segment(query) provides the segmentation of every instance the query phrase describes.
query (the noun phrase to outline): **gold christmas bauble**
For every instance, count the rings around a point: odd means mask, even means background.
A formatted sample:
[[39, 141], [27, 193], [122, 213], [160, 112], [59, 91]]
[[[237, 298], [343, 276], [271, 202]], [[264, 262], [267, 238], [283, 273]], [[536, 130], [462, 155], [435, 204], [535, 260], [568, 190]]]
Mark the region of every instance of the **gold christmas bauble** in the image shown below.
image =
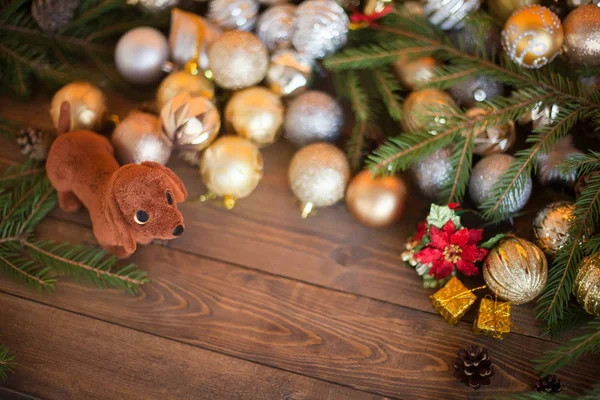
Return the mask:
[[573, 292], [580, 304], [584, 309], [588, 313], [596, 316], [600, 316], [600, 253], [594, 253], [594, 254], [583, 259], [579, 265], [573, 288]]
[[230, 209], [235, 204], [235, 200], [246, 197], [252, 193], [263, 176], [263, 158], [258, 148], [248, 140], [235, 136], [224, 136], [216, 141], [204, 151], [200, 163], [200, 173], [204, 183], [210, 191], [216, 195], [225, 197], [225, 203]]
[[500, 20], [505, 21], [516, 11], [527, 6], [541, 3], [541, 0], [487, 0], [488, 7], [491, 14], [496, 17]]
[[202, 75], [193, 75], [185, 71], [178, 71], [170, 74], [162, 81], [157, 90], [156, 98], [158, 109], [159, 111], [174, 97], [183, 92], [187, 92], [195, 96], [202, 96], [210, 100], [212, 100], [214, 96], [214, 88], [212, 83]]
[[559, 252], [568, 241], [570, 237], [569, 232], [570, 223], [574, 220], [575, 205], [570, 202], [555, 202], [547, 206], [538, 213], [533, 221], [533, 229], [535, 237], [535, 243], [547, 254], [552, 256]]
[[563, 43], [563, 27], [558, 16], [547, 8], [539, 5], [531, 5], [516, 11], [506, 22], [502, 34], [502, 46], [513, 62], [525, 68], [540, 68], [548, 64], [558, 55]]
[[[473, 153], [480, 156], [485, 156], [496, 153], [503, 153], [512, 147], [516, 140], [516, 135], [514, 123], [511, 121], [503, 125], [492, 125], [486, 126], [475, 133], [474, 141]], [[487, 112], [483, 109], [475, 107], [468, 110], [466, 113], [467, 117], [473, 118], [486, 115]]]
[[592, 66], [596, 66], [600, 65], [600, 7], [594, 4], [589, 4], [576, 8], [568, 14], [563, 23], [564, 31], [564, 49], [567, 56], [572, 62], [586, 64]]
[[398, 60], [394, 62], [393, 67], [401, 83], [408, 89], [412, 90], [417, 87], [426, 83], [435, 75], [435, 71], [440, 65], [438, 61], [432, 57], [428, 56], [415, 59], [407, 59], [407, 57], [400, 57]]
[[333, 205], [343, 198], [350, 175], [350, 168], [345, 154], [338, 148], [331, 144], [321, 142], [311, 144], [297, 151], [291, 161], [288, 171], [288, 176], [291, 189], [302, 204], [304, 218], [308, 215], [313, 207], [325, 207]]
[[402, 121], [403, 128], [407, 131], [415, 131], [424, 129], [428, 129], [433, 134], [443, 131], [445, 125], [449, 117], [444, 110], [453, 109], [457, 106], [451, 96], [444, 92], [437, 89], [422, 89], [413, 92], [406, 98], [403, 106], [404, 112], [404, 118]]
[[516, 305], [527, 303], [539, 295], [546, 283], [548, 272], [547, 261], [543, 252], [531, 242], [514, 236], [509, 235], [490, 251], [484, 262], [483, 269], [483, 277], [489, 289], [500, 298], [511, 302]]
[[252, 87], [236, 92], [229, 101], [225, 109], [225, 120], [228, 127], [238, 135], [251, 141], [256, 145], [260, 147], [266, 146], [276, 141], [280, 135], [283, 122], [284, 112], [284, 106], [280, 98], [269, 90], [263, 87]]
[[346, 203], [348, 208], [354, 217], [364, 225], [371, 227], [385, 227], [397, 221], [402, 215], [405, 209], [407, 193], [407, 186], [401, 178], [394, 176], [374, 177], [370, 171], [364, 170], [355, 176], [350, 183], [346, 195]]
[[117, 125], [111, 138], [115, 153], [120, 164], [126, 164], [133, 163], [140, 164], [145, 161], [150, 161], [157, 162], [163, 165], [167, 163], [171, 154], [172, 144], [161, 132], [160, 121], [156, 116], [150, 114], [137, 111], [133, 111], [122, 121]]
[[105, 94], [96, 86], [87, 82], [74, 82], [64, 86], [56, 93], [52, 99], [50, 112], [55, 127], [58, 128], [58, 123], [60, 115], [61, 105], [65, 102], [69, 102], [71, 117], [70, 130], [88, 129], [89, 130], [99, 130], [103, 122], [103, 118], [107, 108]]

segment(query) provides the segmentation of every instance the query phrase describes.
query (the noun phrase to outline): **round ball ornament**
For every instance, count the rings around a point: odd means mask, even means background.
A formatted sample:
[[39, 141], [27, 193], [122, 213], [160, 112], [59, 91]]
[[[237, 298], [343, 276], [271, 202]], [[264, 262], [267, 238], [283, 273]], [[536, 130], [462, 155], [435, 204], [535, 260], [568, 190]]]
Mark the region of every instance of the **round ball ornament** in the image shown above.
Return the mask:
[[506, 21], [514, 12], [523, 8], [531, 5], [540, 4], [542, 0], [487, 0], [487, 3], [490, 13], [497, 18], [502, 21]]
[[430, 23], [439, 27], [443, 30], [461, 29], [465, 24], [465, 20], [468, 15], [478, 10], [481, 5], [481, 0], [424, 0], [423, 5], [424, 11], [428, 17]]
[[536, 215], [533, 221], [533, 229], [535, 238], [535, 242], [547, 255], [552, 256], [559, 252], [569, 240], [569, 230], [570, 224], [574, 219], [575, 204], [568, 202], [556, 202], [547, 206]]
[[291, 40], [294, 28], [294, 15], [296, 6], [288, 4], [284, 4], [271, 7], [261, 14], [257, 24], [256, 31], [258, 36], [270, 51], [274, 51], [291, 48]]
[[276, 141], [280, 134], [284, 115], [284, 106], [281, 100], [277, 95], [265, 88], [261, 87], [252, 87], [236, 92], [229, 101], [225, 109], [225, 120], [228, 127], [238, 135], [251, 141], [260, 148]]
[[159, 13], [177, 6], [180, 0], [131, 0], [126, 3], [139, 6], [137, 7], [146, 12], [153, 13]]
[[207, 18], [223, 29], [230, 30], [251, 31], [256, 23], [259, 9], [259, 3], [254, 0], [210, 0]]
[[504, 84], [484, 75], [476, 75], [463, 80], [449, 89], [449, 92], [459, 105], [468, 107], [472, 107], [482, 102], [491, 100], [499, 96], [502, 96], [504, 92]]
[[[496, 153], [503, 153], [510, 149], [514, 144], [516, 140], [516, 133], [514, 123], [511, 121], [503, 125], [486, 125], [486, 127], [477, 131], [475, 134], [474, 140], [473, 153], [480, 156], [487, 156]], [[467, 110], [466, 115], [471, 118], [474, 118], [488, 114], [484, 109], [475, 107]]]
[[573, 144], [573, 138], [570, 134], [558, 140], [552, 147], [548, 153], [543, 153], [538, 155], [537, 179], [543, 184], [560, 183], [569, 186], [574, 186], [578, 174], [576, 167], [565, 173], [561, 170], [560, 165], [569, 158], [579, 154], [583, 154], [583, 152], [576, 148]]
[[194, 96], [186, 92], [183, 92], [176, 96], [163, 107], [160, 116], [163, 133], [169, 138], [175, 148], [182, 150], [191, 150], [198, 151], [202, 150], [215, 140], [218, 134], [221, 123], [219, 112], [211, 101], [202, 96]]
[[483, 277], [489, 289], [500, 298], [511, 302], [515, 305], [523, 304], [532, 300], [540, 294], [546, 284], [548, 272], [547, 260], [543, 252], [531, 242], [514, 236], [509, 235], [490, 251], [483, 264]]
[[208, 52], [208, 57], [210, 68], [213, 74], [215, 82], [220, 86], [226, 89], [235, 90], [255, 85], [264, 79], [266, 74], [269, 61], [268, 52], [265, 46], [258, 37], [251, 33], [240, 31], [232, 31], [225, 33], [213, 43]]
[[158, 110], [160, 110], [172, 99], [179, 94], [183, 92], [189, 93], [193, 96], [201, 96], [206, 98], [212, 100], [214, 96], [214, 88], [212, 84], [207, 78], [202, 75], [193, 75], [185, 71], [177, 71], [170, 74], [162, 81], [157, 90], [156, 99]]
[[163, 74], [163, 68], [169, 57], [169, 49], [167, 39], [161, 32], [154, 28], [148, 27], [138, 27], [129, 31], [120, 38], [115, 49], [115, 63], [117, 69], [124, 79], [133, 84], [151, 84], [157, 82]]
[[127, 164], [131, 163], [140, 164], [145, 161], [150, 161], [157, 162], [163, 165], [167, 163], [171, 154], [172, 144], [161, 132], [160, 121], [156, 116], [146, 113], [134, 111], [117, 125], [111, 138], [115, 153], [120, 164]]
[[594, 4], [589, 4], [576, 8], [570, 12], [563, 23], [564, 31], [564, 49], [567, 56], [572, 62], [577, 63], [586, 64], [590, 66], [596, 66], [600, 65], [600, 7]]
[[200, 173], [204, 183], [211, 192], [218, 196], [223, 196], [226, 207], [232, 209], [236, 200], [250, 195], [254, 190], [263, 176], [263, 158], [257, 147], [247, 140], [236, 136], [224, 136], [215, 142], [203, 152], [200, 164]]
[[428, 128], [431, 134], [437, 134], [437, 132], [443, 130], [449, 116], [445, 112], [456, 107], [455, 103], [451, 96], [444, 92], [437, 89], [422, 89], [413, 92], [406, 98], [403, 106], [404, 112], [404, 118], [402, 121], [403, 128], [407, 131], [416, 131]]
[[407, 187], [403, 180], [396, 176], [373, 177], [372, 173], [365, 169], [355, 176], [350, 183], [346, 195], [346, 203], [348, 208], [354, 217], [364, 225], [371, 227], [385, 227], [397, 221], [403, 214], [405, 209], [407, 194]]
[[584, 309], [588, 313], [596, 316], [600, 316], [600, 253], [594, 253], [594, 254], [583, 259], [579, 265], [573, 289], [573, 293], [576, 297], [579, 303]]
[[[493, 154], [480, 160], [474, 167], [471, 174], [468, 186], [468, 190], [470, 197], [477, 206], [485, 202], [491, 195], [493, 188], [515, 159], [513, 156], [506, 154]], [[513, 213], [522, 209], [528, 201], [532, 191], [532, 181], [530, 177], [521, 176], [519, 184], [514, 186], [502, 201], [502, 208], [508, 213]], [[519, 191], [515, 190], [515, 186], [522, 189]]]
[[346, 44], [349, 24], [349, 19], [342, 7], [333, 0], [308, 0], [303, 2], [296, 8], [294, 32], [292, 38], [292, 42], [295, 48], [300, 52], [314, 59], [321, 59], [333, 54]]
[[495, 24], [489, 24], [484, 32], [480, 32], [480, 27], [472, 24], [467, 24], [464, 28], [448, 32], [448, 35], [455, 46], [461, 48], [466, 52], [470, 54], [481, 54], [483, 49], [485, 49], [487, 57], [493, 54], [498, 54], [500, 49], [500, 31]]
[[440, 189], [450, 181], [453, 168], [450, 160], [452, 152], [449, 148], [443, 148], [436, 151], [414, 164], [411, 168], [415, 181], [421, 192], [431, 199], [434, 199], [438, 197]]
[[290, 103], [286, 113], [284, 124], [285, 128], [285, 137], [298, 147], [319, 141], [336, 142], [340, 137], [344, 122], [342, 107], [337, 101], [325, 92], [317, 91], [309, 91], [298, 96]]
[[62, 105], [64, 101], [69, 103], [71, 116], [70, 121], [70, 130], [77, 130], [81, 129], [96, 130], [100, 129], [107, 107], [105, 95], [98, 87], [90, 83], [84, 82], [74, 82], [64, 86], [53, 96], [50, 109], [50, 113], [55, 127], [57, 129]]
[[291, 190], [301, 202], [303, 211], [303, 218], [307, 217], [314, 207], [325, 207], [333, 205], [344, 198], [344, 193], [350, 177], [350, 167], [344, 153], [336, 146], [326, 143], [314, 143], [301, 149], [293, 156], [288, 170], [288, 174]]
[[410, 60], [405, 57], [400, 57], [393, 65], [396, 74], [403, 85], [407, 88], [411, 90], [418, 86], [426, 83], [435, 76], [435, 71], [440, 65], [438, 61], [432, 57], [428, 56]]
[[311, 77], [313, 65], [313, 61], [306, 56], [293, 50], [282, 50], [272, 55], [270, 63], [265, 80], [269, 88], [275, 93], [281, 96], [288, 96], [300, 94], [306, 90], [309, 84]]
[[558, 55], [563, 43], [563, 27], [557, 15], [545, 7], [537, 5], [531, 5], [515, 12], [506, 22], [502, 34], [502, 46], [513, 62], [525, 68], [540, 68], [548, 64]]

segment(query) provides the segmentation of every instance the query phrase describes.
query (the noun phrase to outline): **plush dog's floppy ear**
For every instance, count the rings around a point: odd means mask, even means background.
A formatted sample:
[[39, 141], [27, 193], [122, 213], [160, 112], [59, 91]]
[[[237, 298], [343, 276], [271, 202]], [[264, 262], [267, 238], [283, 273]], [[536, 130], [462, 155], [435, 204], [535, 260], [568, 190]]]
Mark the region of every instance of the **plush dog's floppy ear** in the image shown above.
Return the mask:
[[173, 190], [176, 202], [183, 202], [187, 197], [187, 191], [183, 183], [172, 170], [158, 163], [146, 161], [142, 163], [142, 165], [153, 168], [157, 169], [163, 172], [168, 179], [170, 183]]
[[128, 253], [133, 253], [136, 248], [136, 241], [132, 233], [118, 204], [114, 187], [114, 175], [106, 194], [106, 207], [105, 211], [109, 224], [109, 229], [112, 229], [115, 236], [119, 244], [124, 247]]

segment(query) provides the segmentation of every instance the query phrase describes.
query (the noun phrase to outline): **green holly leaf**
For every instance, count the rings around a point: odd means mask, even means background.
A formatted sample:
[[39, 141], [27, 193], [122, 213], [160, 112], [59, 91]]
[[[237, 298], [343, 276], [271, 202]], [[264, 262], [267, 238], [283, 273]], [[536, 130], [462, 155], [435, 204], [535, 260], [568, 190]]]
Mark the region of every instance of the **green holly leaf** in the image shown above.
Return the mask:
[[435, 204], [431, 204], [430, 212], [427, 218], [428, 225], [433, 226], [440, 229], [450, 220], [452, 221], [457, 230], [461, 228], [460, 218], [454, 211], [447, 206], [439, 206]]
[[496, 235], [479, 245], [478, 247], [490, 250], [496, 246], [506, 235], [507, 234], [501, 233]]

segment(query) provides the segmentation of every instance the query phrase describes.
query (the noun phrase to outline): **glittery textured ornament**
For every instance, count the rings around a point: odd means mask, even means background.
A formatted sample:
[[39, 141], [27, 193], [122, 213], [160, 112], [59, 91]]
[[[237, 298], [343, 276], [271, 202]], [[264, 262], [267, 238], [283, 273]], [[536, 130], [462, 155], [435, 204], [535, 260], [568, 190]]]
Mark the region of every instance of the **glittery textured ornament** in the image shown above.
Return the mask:
[[133, 5], [137, 5], [141, 10], [152, 13], [158, 13], [172, 8], [177, 6], [180, 0], [127, 0], [127, 3]]
[[600, 7], [594, 4], [590, 4], [576, 8], [570, 12], [563, 23], [565, 37], [564, 40], [564, 48], [566, 56], [573, 62], [586, 64], [590, 66], [596, 66], [600, 65]]
[[428, 198], [433, 199], [437, 198], [441, 187], [447, 184], [451, 178], [452, 166], [450, 162], [451, 154], [450, 148], [444, 148], [436, 151], [413, 165], [411, 169], [414, 175], [416, 184], [420, 189]]
[[321, 59], [333, 54], [346, 44], [349, 21], [348, 17], [342, 8], [334, 0], [308, 0], [303, 2], [296, 8], [294, 32], [292, 38], [292, 42], [294, 46], [299, 52], [304, 53], [308, 56], [315, 59]]
[[218, 134], [221, 123], [219, 112], [211, 101], [201, 96], [192, 96], [191, 94], [184, 92], [175, 97], [163, 107], [160, 115], [162, 128], [163, 132], [170, 140], [176, 148], [183, 150], [192, 150], [199, 151], [203, 149], [213, 142]]
[[282, 50], [272, 55], [266, 78], [266, 83], [271, 90], [278, 95], [285, 96], [296, 95], [304, 92], [307, 88], [311, 77], [312, 71], [313, 61], [306, 56], [293, 50]]
[[558, 55], [563, 42], [563, 27], [557, 15], [544, 6], [533, 5], [521, 9], [513, 14], [507, 21], [502, 32], [502, 44], [505, 51], [515, 63], [526, 68], [540, 68], [551, 62]]
[[407, 189], [406, 185], [402, 179], [396, 176], [387, 176], [374, 178], [369, 170], [363, 170], [352, 179], [348, 187], [346, 195], [346, 203], [348, 208], [354, 217], [364, 225], [372, 227], [382, 227], [390, 225], [399, 219], [404, 212], [406, 203], [407, 193]]
[[540, 211], [535, 217], [533, 221], [533, 228], [535, 239], [535, 243], [547, 254], [552, 256], [559, 252], [568, 241], [570, 237], [569, 234], [570, 223], [574, 220], [575, 205], [570, 202], [556, 202], [550, 204]]
[[562, 182], [570, 186], [574, 184], [577, 178], [577, 171], [575, 168], [567, 173], [560, 172], [559, 165], [561, 164], [568, 158], [575, 155], [584, 153], [573, 146], [573, 139], [571, 135], [567, 135], [556, 142], [552, 147], [549, 153], [543, 154], [539, 154], [538, 159], [537, 177], [542, 184], [548, 184], [554, 182]]
[[[488, 124], [482, 129], [476, 132], [473, 141], [474, 142], [473, 153], [480, 156], [487, 156], [496, 153], [503, 153], [512, 147], [516, 140], [516, 135], [514, 123], [510, 121], [501, 126]], [[466, 113], [467, 117], [473, 118], [486, 115], [488, 113], [483, 109], [475, 107], [468, 110]]]
[[40, 29], [46, 32], [55, 32], [65, 27], [72, 19], [76, 10], [80, 3], [80, 0], [34, 0], [31, 4], [31, 14]]
[[260, 1], [258, 2], [267, 6], [272, 6], [277, 5], [284, 4], [288, 2], [288, 0], [257, 0]]
[[115, 48], [115, 56], [114, 56], [116, 68], [124, 79], [133, 84], [151, 84], [157, 82], [163, 74], [163, 68], [169, 57], [169, 49], [167, 39], [161, 32], [154, 28], [148, 27], [139, 27], [131, 30], [124, 34], [119, 40]]
[[218, 140], [204, 151], [200, 164], [200, 173], [207, 188], [215, 195], [225, 197], [225, 205], [229, 208], [233, 207], [236, 199], [247, 197], [252, 193], [263, 176], [263, 158], [257, 147], [247, 140], [236, 136], [224, 136]]
[[412, 90], [417, 86], [422, 85], [435, 76], [435, 70], [440, 67], [440, 63], [432, 57], [428, 56], [414, 59], [409, 59], [406, 57], [401, 57], [396, 61], [394, 62], [393, 67], [401, 83], [408, 89]]
[[439, 27], [444, 30], [459, 29], [465, 25], [465, 19], [469, 14], [478, 10], [481, 5], [481, 0], [422, 0], [423, 4], [424, 10], [428, 17], [430, 23]]
[[213, 73], [215, 82], [220, 86], [226, 89], [234, 90], [252, 86], [262, 81], [266, 74], [269, 61], [267, 49], [257, 36], [251, 33], [239, 31], [225, 32], [210, 48], [208, 52], [209, 65]]
[[528, 6], [541, 3], [541, 0], [487, 0], [487, 2], [490, 13], [502, 21], [506, 21], [514, 12]]
[[252, 87], [236, 92], [229, 101], [225, 109], [225, 120], [228, 127], [238, 135], [251, 141], [260, 148], [276, 141], [280, 134], [284, 115], [284, 106], [281, 100], [277, 95], [265, 88], [261, 87]]
[[[507, 170], [515, 158], [506, 154], [493, 154], [480, 160], [473, 168], [469, 182], [468, 189], [469, 194], [474, 203], [479, 206], [489, 198], [493, 188], [497, 182]], [[532, 192], [532, 179], [528, 176], [522, 176], [518, 179], [524, 180], [519, 185], [515, 185], [502, 201], [503, 208], [510, 214], [520, 210], [525, 206]], [[521, 187], [520, 193], [516, 191], [515, 187]]]
[[211, 82], [202, 75], [193, 75], [185, 71], [178, 71], [170, 74], [162, 81], [157, 90], [156, 99], [158, 110], [162, 110], [165, 104], [180, 93], [185, 92], [189, 93], [194, 96], [202, 96], [211, 99], [214, 97], [214, 88]]
[[161, 132], [160, 121], [156, 116], [150, 114], [134, 111], [129, 114], [125, 119], [118, 124], [112, 136], [111, 141], [115, 150], [115, 153], [120, 164], [127, 164], [131, 163], [140, 164], [145, 161], [150, 161], [157, 162], [163, 165], [167, 163], [171, 154], [172, 144]]
[[531, 242], [514, 236], [509, 235], [490, 251], [483, 264], [483, 277], [490, 291], [500, 298], [511, 302], [515, 305], [523, 304], [532, 300], [540, 294], [546, 284], [548, 272], [547, 261], [543, 252]]
[[583, 259], [579, 265], [578, 270], [573, 288], [573, 291], [579, 303], [584, 309], [588, 313], [596, 316], [600, 316], [600, 253], [594, 253], [594, 254]]
[[256, 31], [258, 36], [263, 42], [269, 50], [274, 51], [291, 48], [291, 40], [294, 28], [294, 15], [296, 7], [293, 5], [285, 4], [271, 7], [261, 14], [257, 24]]
[[251, 31], [256, 23], [259, 9], [259, 3], [255, 0], [210, 0], [207, 17], [221, 28], [228, 30], [232, 30]]
[[313, 207], [325, 207], [330, 206], [344, 198], [345, 189], [350, 177], [350, 168], [345, 154], [336, 146], [326, 143], [314, 143], [303, 148], [296, 152], [291, 161], [288, 171], [290, 186], [292, 191], [302, 204], [304, 217], [308, 216]]
[[57, 128], [60, 115], [61, 106], [63, 102], [68, 102], [70, 106], [71, 119], [70, 120], [70, 130], [77, 130], [81, 129], [96, 130], [100, 129], [107, 108], [105, 95], [98, 87], [90, 83], [84, 82], [74, 82], [64, 86], [53, 96], [50, 109], [50, 112], [55, 128]]
[[451, 96], [444, 92], [437, 89], [422, 89], [413, 92], [405, 99], [403, 107], [404, 111], [404, 118], [401, 123], [406, 131], [416, 131], [428, 128], [431, 134], [436, 134], [444, 130], [449, 116], [448, 111], [457, 107]]
[[297, 146], [302, 146], [319, 141], [336, 142], [340, 137], [344, 122], [343, 113], [341, 106], [336, 100], [325, 92], [315, 91], [309, 91], [300, 95], [290, 103], [285, 116], [285, 137]]
[[504, 85], [490, 77], [482, 75], [476, 75], [461, 81], [449, 89], [449, 92], [459, 105], [468, 107], [472, 107], [482, 102], [491, 100], [499, 96], [502, 96], [504, 92]]
[[479, 31], [479, 26], [468, 24], [465, 27], [459, 30], [450, 31], [448, 35], [456, 47], [462, 46], [462, 49], [469, 54], [481, 54], [484, 47], [487, 55], [498, 54], [500, 49], [500, 32], [494, 23], [489, 25], [483, 35]]
[[598, 6], [600, 4], [600, 0], [566, 0], [567, 4], [569, 8], [573, 9], [582, 6], [586, 5], [591, 4]]

